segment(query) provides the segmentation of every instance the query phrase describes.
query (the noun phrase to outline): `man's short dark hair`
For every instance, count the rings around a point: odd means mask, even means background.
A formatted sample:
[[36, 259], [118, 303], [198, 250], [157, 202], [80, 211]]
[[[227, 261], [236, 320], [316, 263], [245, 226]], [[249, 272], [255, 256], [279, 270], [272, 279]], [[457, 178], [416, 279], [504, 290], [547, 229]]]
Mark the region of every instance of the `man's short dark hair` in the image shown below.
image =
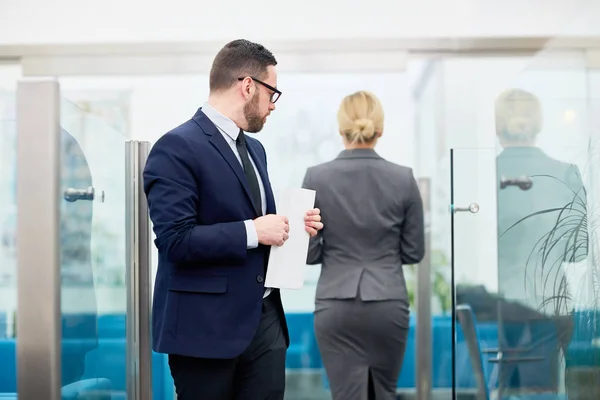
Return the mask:
[[214, 60], [210, 73], [209, 84], [211, 92], [228, 89], [238, 81], [238, 78], [253, 76], [260, 80], [266, 75], [267, 67], [277, 65], [277, 61], [272, 53], [262, 45], [243, 39], [239, 39], [228, 43], [219, 51]]

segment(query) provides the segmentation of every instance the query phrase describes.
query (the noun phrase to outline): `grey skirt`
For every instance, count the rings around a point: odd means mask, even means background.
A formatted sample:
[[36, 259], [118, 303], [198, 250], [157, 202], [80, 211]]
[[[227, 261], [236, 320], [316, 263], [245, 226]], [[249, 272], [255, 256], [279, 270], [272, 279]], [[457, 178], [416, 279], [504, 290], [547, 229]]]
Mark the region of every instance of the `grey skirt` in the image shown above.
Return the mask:
[[403, 360], [408, 333], [409, 321], [408, 302], [399, 300], [377, 301], [365, 301], [357, 299], [336, 299], [316, 300], [314, 324], [316, 337], [327, 375], [333, 400], [396, 400], [396, 388]]

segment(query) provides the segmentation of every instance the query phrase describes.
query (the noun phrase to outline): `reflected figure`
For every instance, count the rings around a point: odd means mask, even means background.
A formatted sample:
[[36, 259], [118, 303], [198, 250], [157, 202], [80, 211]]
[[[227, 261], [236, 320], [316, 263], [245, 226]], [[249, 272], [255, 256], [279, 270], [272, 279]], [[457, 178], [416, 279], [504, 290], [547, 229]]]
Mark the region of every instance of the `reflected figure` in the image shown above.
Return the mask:
[[[587, 254], [587, 234], [585, 222], [587, 203], [580, 172], [576, 166], [552, 158], [536, 145], [536, 139], [542, 128], [542, 107], [538, 98], [524, 90], [514, 89], [502, 93], [495, 103], [496, 133], [503, 150], [497, 158], [498, 240], [498, 288], [500, 296], [506, 303], [499, 303], [500, 345], [506, 347], [528, 348], [546, 359], [542, 362], [517, 362], [503, 367], [506, 380], [512, 381], [511, 386], [552, 388], [556, 385], [559, 348], [565, 349], [570, 337], [571, 321], [569, 316], [571, 293], [566, 280], [564, 265], [584, 260]], [[531, 312], [509, 312], [508, 302], [529, 308]]]
[[[66, 131], [62, 129], [61, 144], [62, 149], [61, 160], [62, 164], [61, 179], [60, 243], [61, 289], [76, 292], [76, 296], [72, 295], [68, 296], [70, 303], [75, 296], [77, 304], [66, 304], [66, 296], [62, 296], [62, 382], [63, 386], [81, 379], [85, 371], [85, 362], [87, 353], [97, 347], [97, 310], [91, 253], [93, 201], [82, 201], [68, 202], [62, 198], [64, 191], [69, 188], [87, 188], [93, 186], [91, 171], [82, 149], [76, 139]], [[69, 311], [75, 307], [78, 311]]]
[[[60, 261], [62, 302], [61, 306], [62, 328], [62, 386], [78, 381], [83, 377], [85, 370], [85, 362], [87, 354], [97, 347], [97, 308], [91, 254], [91, 247], [93, 204], [89, 201], [66, 202], [63, 198], [63, 192], [68, 188], [87, 188], [92, 186], [92, 177], [88, 163], [81, 147], [75, 138], [63, 129], [61, 133], [61, 160], [60, 221]], [[15, 314], [14, 334], [17, 339], [16, 320], [19, 316]], [[16, 142], [12, 141], [12, 148], [16, 149]], [[69, 296], [65, 296], [65, 291], [70, 291]], [[12, 193], [16, 193], [16, 188], [12, 188]], [[11, 222], [16, 225], [16, 217]], [[11, 204], [16, 204], [16, 200], [12, 200]], [[14, 161], [9, 165], [17, 165]], [[16, 241], [13, 234], [12, 241]]]
[[383, 132], [384, 114], [380, 102], [373, 94], [361, 91], [344, 98], [338, 113], [339, 130], [346, 148], [334, 160], [308, 168], [302, 187], [316, 190], [316, 206], [321, 209], [324, 228], [310, 243], [307, 264], [323, 264], [317, 286], [315, 310], [315, 332], [334, 400], [394, 399], [407, 341], [409, 324], [409, 301], [402, 265], [418, 263], [424, 255], [424, 225], [423, 206], [419, 190], [411, 169], [388, 162], [377, 154], [374, 148]]

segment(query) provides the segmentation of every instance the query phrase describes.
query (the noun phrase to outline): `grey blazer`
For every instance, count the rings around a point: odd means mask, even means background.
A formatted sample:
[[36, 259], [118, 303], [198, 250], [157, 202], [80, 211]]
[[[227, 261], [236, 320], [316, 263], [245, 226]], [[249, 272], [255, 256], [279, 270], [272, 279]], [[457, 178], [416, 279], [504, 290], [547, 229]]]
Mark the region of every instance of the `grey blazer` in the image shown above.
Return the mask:
[[324, 228], [310, 243], [307, 264], [323, 264], [316, 292], [316, 299], [347, 299], [359, 296], [363, 300], [408, 300], [402, 265], [418, 263], [424, 256], [424, 227], [423, 206], [419, 190], [411, 169], [388, 162], [371, 149], [343, 150], [337, 158], [329, 162], [308, 168], [303, 183], [304, 188], [316, 190], [316, 207], [321, 209]]

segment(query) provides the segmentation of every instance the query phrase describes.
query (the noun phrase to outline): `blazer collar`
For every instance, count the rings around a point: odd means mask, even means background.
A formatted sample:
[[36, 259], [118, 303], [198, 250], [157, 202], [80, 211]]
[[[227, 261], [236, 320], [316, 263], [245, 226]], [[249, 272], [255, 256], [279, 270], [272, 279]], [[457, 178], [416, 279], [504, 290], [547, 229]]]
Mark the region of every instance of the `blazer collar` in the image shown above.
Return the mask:
[[534, 157], [547, 156], [543, 150], [538, 147], [530, 146], [532, 147], [507, 147], [502, 150], [498, 156], [499, 158], [510, 157]]
[[343, 151], [339, 153], [338, 158], [341, 159], [363, 159], [367, 158], [374, 159], [381, 159], [381, 157], [377, 154], [375, 150], [373, 149], [360, 148], [360, 149], [343, 150]]

